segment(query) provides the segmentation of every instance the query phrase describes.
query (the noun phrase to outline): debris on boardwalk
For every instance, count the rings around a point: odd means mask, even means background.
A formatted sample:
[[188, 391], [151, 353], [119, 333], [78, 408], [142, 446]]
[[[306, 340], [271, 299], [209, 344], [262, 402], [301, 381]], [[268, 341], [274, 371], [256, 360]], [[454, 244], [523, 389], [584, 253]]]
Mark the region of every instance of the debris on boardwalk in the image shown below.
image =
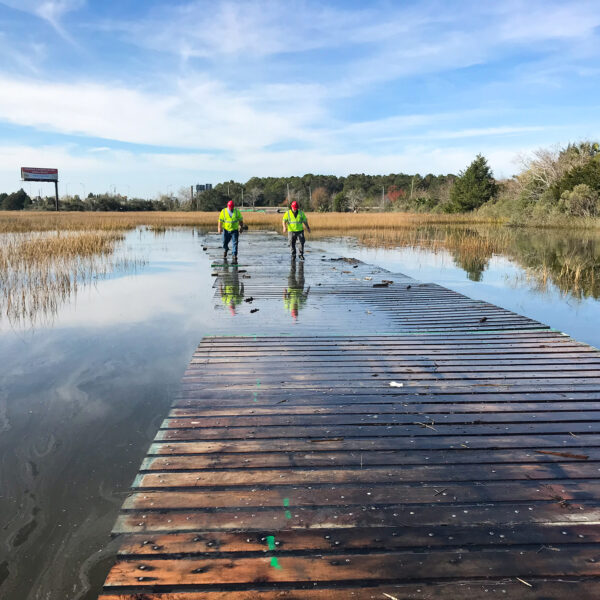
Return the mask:
[[[241, 303], [241, 293], [226, 267], [218, 267], [214, 305], [230, 328], [200, 341], [182, 381], [181, 391], [152, 443], [114, 529], [121, 539], [118, 557], [106, 580], [102, 600], [293, 600], [404, 599], [477, 600], [490, 597], [592, 600], [598, 597], [600, 577], [599, 527], [600, 465], [600, 352], [525, 317], [432, 284], [421, 284], [394, 272], [392, 280], [403, 283], [375, 291], [365, 275], [374, 268], [358, 262], [358, 284], [339, 272], [325, 276], [321, 260], [306, 265], [301, 290], [309, 289], [295, 321], [286, 310], [289, 265], [266, 244], [262, 252], [245, 238], [241, 256], [252, 278], [243, 293], [265, 310], [251, 320], [266, 330], [255, 335], [235, 336], [235, 325], [247, 315], [223, 308], [220, 289]], [[335, 315], [340, 303], [354, 311]], [[364, 316], [366, 306], [373, 312], [372, 320]]]

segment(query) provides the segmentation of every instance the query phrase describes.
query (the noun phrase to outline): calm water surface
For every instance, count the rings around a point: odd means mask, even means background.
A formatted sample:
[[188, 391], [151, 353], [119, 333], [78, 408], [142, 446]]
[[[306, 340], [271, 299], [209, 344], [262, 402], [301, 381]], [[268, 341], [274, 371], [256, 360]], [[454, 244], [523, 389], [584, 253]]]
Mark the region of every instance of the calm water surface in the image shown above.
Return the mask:
[[[123, 499], [152, 438], [165, 415], [193, 351], [203, 335], [212, 333], [221, 313], [215, 312], [210, 264], [200, 236], [192, 230], [176, 230], [157, 237], [147, 231], [128, 234], [124, 252], [143, 258], [145, 264], [132, 272], [120, 272], [87, 287], [60, 307], [52, 319], [32, 325], [0, 322], [0, 360], [3, 367], [0, 388], [0, 597], [7, 600], [95, 598], [107, 573], [115, 547], [109, 535]], [[428, 281], [436, 282], [478, 299], [483, 299], [539, 320], [592, 345], [600, 346], [600, 302], [592, 298], [579, 300], [550, 285], [542, 292], [521, 267], [502, 256], [492, 256], [477, 283], [444, 251], [362, 248], [353, 239], [331, 239], [309, 242], [313, 250], [321, 248]], [[247, 331], [244, 319], [237, 319], [239, 333]]]
[[[426, 250], [407, 248], [389, 249], [360, 247], [351, 239], [321, 242], [322, 246], [347, 256], [351, 256], [394, 272], [398, 271], [424, 281], [434, 282], [474, 298], [484, 300], [547, 324], [553, 328], [596, 347], [600, 347], [600, 301], [592, 297], [580, 298], [561, 291], [550, 281], [543, 290], [528, 271], [506, 257], [496, 256], [491, 258], [479, 281], [473, 281], [465, 270], [456, 265], [454, 258], [446, 251], [433, 252]], [[536, 233], [531, 235], [545, 235]]]

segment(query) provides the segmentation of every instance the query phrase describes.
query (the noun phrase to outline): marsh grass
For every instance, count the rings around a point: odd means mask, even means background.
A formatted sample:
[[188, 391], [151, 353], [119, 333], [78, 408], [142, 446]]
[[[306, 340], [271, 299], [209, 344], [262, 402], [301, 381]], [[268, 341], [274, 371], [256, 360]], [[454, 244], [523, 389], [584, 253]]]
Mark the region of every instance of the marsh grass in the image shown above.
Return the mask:
[[[405, 213], [307, 213], [315, 237], [354, 237], [363, 245], [373, 247], [408, 247], [450, 253], [457, 265], [464, 269], [472, 280], [480, 280], [493, 256], [506, 256], [522, 267], [538, 288], [545, 289], [551, 282], [563, 292], [578, 297], [600, 297], [600, 234], [597, 230], [574, 229], [542, 229], [506, 227], [501, 220], [473, 215], [444, 215]], [[97, 268], [103, 268], [117, 243], [127, 231], [142, 227], [160, 237], [170, 228], [193, 227], [200, 231], [215, 231], [218, 215], [214, 212], [182, 212], [96, 213], [0, 212], [0, 239], [21, 234], [20, 248], [4, 249], [0, 277], [5, 277], [7, 265], [16, 273], [21, 273], [30, 289], [55, 289], [58, 294], [84, 280]], [[244, 219], [251, 229], [281, 230], [282, 213], [244, 212]], [[15, 303], [16, 294], [12, 294], [9, 300], [14, 314], [32, 312], [24, 300]], [[67, 283], [65, 277], [71, 267], [74, 278]], [[21, 290], [15, 279], [11, 279], [12, 290]], [[9, 262], [6, 254], [16, 253]], [[88, 264], [78, 263], [87, 256]], [[3, 285], [3, 298], [8, 293]]]
[[124, 239], [124, 233], [116, 231], [60, 231], [56, 232], [37, 232], [4, 234], [0, 236], [0, 311], [12, 324], [35, 323], [40, 319], [50, 319], [57, 311], [59, 306], [76, 293], [79, 286], [90, 283], [118, 268], [130, 268], [136, 260], [125, 257], [114, 260], [115, 247]]
[[[119, 213], [97, 212], [28, 212], [0, 211], [0, 233], [13, 232], [48, 231], [126, 231], [141, 226], [146, 226], [152, 229], [195, 226], [216, 228], [219, 213], [209, 212], [137, 212]], [[401, 227], [408, 228], [426, 224], [434, 225], [496, 223], [494, 219], [460, 215], [438, 215], [403, 213], [379, 213], [375, 214], [357, 213], [307, 213], [312, 228], [317, 231], [373, 229], [380, 230], [391, 230]], [[243, 212], [244, 220], [252, 228], [273, 228], [280, 229], [283, 215], [255, 212]]]
[[366, 247], [409, 248], [449, 253], [457, 265], [465, 270], [470, 280], [479, 281], [494, 255], [507, 257], [525, 271], [525, 277], [538, 291], [547, 291], [552, 284], [562, 293], [581, 299], [587, 297], [600, 298], [600, 234], [594, 231], [544, 230], [536, 231], [510, 228], [494, 225], [474, 224], [464, 225], [436, 225], [408, 228], [361, 230], [350, 231], [346, 230], [330, 231], [327, 235], [345, 235], [354, 237]]

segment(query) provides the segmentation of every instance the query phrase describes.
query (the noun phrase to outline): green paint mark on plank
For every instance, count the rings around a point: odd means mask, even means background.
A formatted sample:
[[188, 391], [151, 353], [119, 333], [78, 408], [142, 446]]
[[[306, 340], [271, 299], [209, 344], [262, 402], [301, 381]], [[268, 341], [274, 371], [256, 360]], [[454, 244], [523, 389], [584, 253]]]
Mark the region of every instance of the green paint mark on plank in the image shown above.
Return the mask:
[[269, 549], [270, 550], [274, 550], [276, 549], [275, 538], [274, 536], [267, 536], [267, 542]]
[[290, 498], [284, 498], [283, 501], [283, 506], [285, 507], [289, 507], [290, 504], [289, 499]]
[[286, 519], [291, 519], [292, 517], [291, 513], [288, 509], [287, 511], [286, 509], [285, 514]]
[[271, 561], [270, 562], [271, 566], [275, 568], [276, 569], [280, 569], [282, 568], [278, 561], [277, 557], [271, 557]]

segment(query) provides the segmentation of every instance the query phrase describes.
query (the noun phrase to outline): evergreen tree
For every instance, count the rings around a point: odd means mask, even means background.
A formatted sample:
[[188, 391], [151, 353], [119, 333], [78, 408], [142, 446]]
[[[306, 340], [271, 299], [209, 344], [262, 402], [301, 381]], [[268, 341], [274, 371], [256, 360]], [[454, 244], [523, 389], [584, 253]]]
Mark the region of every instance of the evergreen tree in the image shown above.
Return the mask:
[[13, 193], [6, 196], [3, 201], [2, 206], [3, 210], [23, 210], [27, 206], [31, 205], [31, 200], [27, 193], [21, 188], [19, 191]]
[[450, 196], [451, 201], [450, 206], [450, 212], [464, 212], [471, 211], [483, 205], [495, 196], [497, 192], [497, 185], [495, 181], [491, 170], [487, 163], [486, 159], [479, 153], [475, 159], [465, 171], [460, 173], [452, 188]]

